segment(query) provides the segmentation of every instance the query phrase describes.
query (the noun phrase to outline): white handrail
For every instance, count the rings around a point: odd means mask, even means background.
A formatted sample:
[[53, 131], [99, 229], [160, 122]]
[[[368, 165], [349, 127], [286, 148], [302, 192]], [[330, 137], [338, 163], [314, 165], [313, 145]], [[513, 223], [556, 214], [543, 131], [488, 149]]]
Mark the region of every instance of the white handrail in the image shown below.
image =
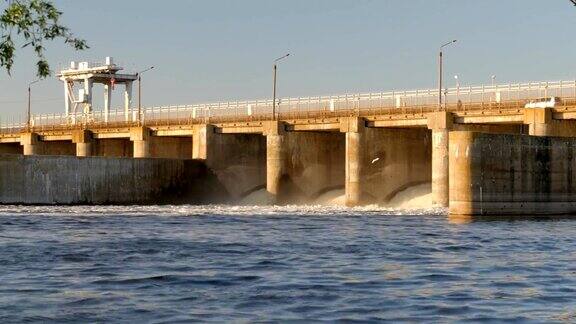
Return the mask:
[[[278, 107], [280, 113], [306, 111], [323, 111], [327, 107], [334, 107], [334, 111], [341, 110], [363, 110], [377, 108], [401, 109], [412, 106], [433, 105], [437, 101], [438, 89], [423, 89], [419, 90], [376, 92], [358, 93], [338, 95], [329, 95], [310, 97], [280, 98]], [[492, 102], [496, 100], [527, 100], [534, 99], [543, 95], [563, 97], [564, 93], [576, 95], [576, 81], [530, 82], [509, 84], [466, 86], [447, 88], [444, 102], [449, 103], [455, 103], [459, 100], [474, 103]], [[260, 115], [271, 113], [272, 107], [272, 99], [259, 99], [225, 102], [162, 106], [156, 107], [143, 107], [143, 113], [148, 121], [184, 118], [184, 116], [192, 116], [194, 111], [196, 118], [237, 116], [239, 111], [247, 114], [249, 104], [253, 115]], [[87, 114], [80, 112], [67, 115], [61, 114], [35, 114], [31, 117], [35, 127], [40, 126], [54, 126], [76, 122], [103, 122], [103, 111], [98, 110]], [[119, 122], [124, 121], [124, 108], [110, 109], [109, 122]], [[0, 128], [17, 128], [26, 123], [16, 122], [16, 118], [11, 118], [14, 122], [6, 123], [8, 118], [3, 117], [1, 121]], [[567, 88], [574, 91], [561, 91]], [[397, 99], [401, 104], [397, 108]]]

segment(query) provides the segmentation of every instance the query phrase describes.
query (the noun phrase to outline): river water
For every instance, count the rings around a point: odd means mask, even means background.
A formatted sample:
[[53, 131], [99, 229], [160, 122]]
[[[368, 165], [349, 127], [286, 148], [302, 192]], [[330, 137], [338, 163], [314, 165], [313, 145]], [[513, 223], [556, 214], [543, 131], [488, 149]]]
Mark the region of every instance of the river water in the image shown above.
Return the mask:
[[508, 322], [576, 322], [576, 222], [569, 220], [539, 221], [497, 221], [457, 224], [448, 221], [444, 210], [433, 209], [397, 211], [378, 208], [310, 207], [152, 206], [132, 207], [34, 207], [0, 206], [0, 322], [125, 322], [168, 323], [198, 321], [206, 322], [303, 321], [368, 321], [451, 322], [458, 320]]

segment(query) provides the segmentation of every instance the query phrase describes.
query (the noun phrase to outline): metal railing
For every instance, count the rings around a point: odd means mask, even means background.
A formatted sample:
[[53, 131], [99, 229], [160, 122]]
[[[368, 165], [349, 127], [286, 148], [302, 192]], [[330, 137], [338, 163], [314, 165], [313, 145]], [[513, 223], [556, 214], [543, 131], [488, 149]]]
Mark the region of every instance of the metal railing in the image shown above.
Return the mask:
[[[485, 86], [464, 86], [445, 89], [443, 97], [444, 107], [438, 107], [438, 89], [348, 94], [342, 95], [277, 99], [277, 119], [303, 118], [313, 116], [328, 116], [384, 114], [423, 112], [441, 109], [460, 110], [519, 108], [531, 100], [546, 97], [561, 97], [563, 105], [574, 104], [576, 97], [576, 81], [554, 81], [552, 82], [533, 82], [514, 84], [504, 84]], [[272, 119], [272, 99], [171, 106], [146, 107], [142, 109], [141, 124], [146, 125], [168, 124], [173, 125], [207, 122], [257, 120]], [[101, 126], [139, 123], [135, 107], [126, 115], [123, 109], [110, 110], [108, 122], [104, 122], [104, 111], [97, 110], [90, 113], [62, 114], [36, 114], [31, 117], [31, 127], [39, 130], [61, 127], [77, 127], [83, 125]], [[4, 119], [0, 125], [0, 133], [20, 131], [25, 125], [25, 117], [6, 124]]]
[[[84, 68], [87, 69], [91, 69], [101, 67], [105, 67], [109, 65], [104, 61], [97, 61], [99, 62], [93, 61], [73, 61], [76, 65], [76, 69], [78, 69], [80, 63], [84, 63], [85, 64]], [[58, 63], [59, 70], [57, 71], [63, 71], [70, 70], [71, 68], [70, 63], [63, 63], [62, 62]], [[119, 66], [117, 62], [113, 62], [113, 64], [111, 65]]]

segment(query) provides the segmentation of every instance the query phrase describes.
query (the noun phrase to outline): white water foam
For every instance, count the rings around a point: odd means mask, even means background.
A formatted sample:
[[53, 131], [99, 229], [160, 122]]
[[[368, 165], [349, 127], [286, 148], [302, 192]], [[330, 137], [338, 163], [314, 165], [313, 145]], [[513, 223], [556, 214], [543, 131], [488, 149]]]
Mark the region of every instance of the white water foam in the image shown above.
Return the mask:
[[253, 192], [249, 194], [240, 201], [238, 205], [247, 206], [247, 205], [254, 206], [260, 206], [273, 205], [274, 197], [269, 193], [268, 193], [266, 189], [261, 189]]
[[418, 185], [406, 188], [406, 189], [397, 193], [386, 205], [387, 207], [399, 209], [413, 209], [432, 208], [432, 194], [431, 183], [426, 183]]
[[345, 206], [345, 193], [344, 189], [339, 189], [335, 190], [329, 191], [319, 196], [316, 201], [317, 204], [327, 206]]
[[83, 217], [112, 216], [157, 216], [161, 217], [184, 216], [207, 216], [211, 215], [234, 216], [341, 216], [391, 215], [446, 215], [446, 210], [442, 208], [434, 208], [403, 210], [389, 208], [375, 205], [356, 207], [312, 205], [291, 205], [281, 206], [271, 205], [267, 206], [213, 205], [186, 205], [112, 206], [36, 206], [2, 205], [0, 209], [0, 215], [14, 215], [69, 216]]
[[[432, 200], [431, 183], [426, 183], [409, 187], [399, 192], [387, 203], [378, 205], [380, 207], [396, 209], [421, 209], [432, 208]], [[330, 206], [345, 206], [345, 193], [343, 189], [338, 189], [327, 192], [321, 195], [316, 201], [317, 205]]]
[[60, 216], [103, 216], [114, 215], [137, 216], [193, 216], [216, 215], [239, 216], [277, 215], [326, 216], [338, 215], [346, 216], [383, 215], [445, 215], [447, 211], [443, 208], [431, 208], [431, 187], [429, 183], [408, 188], [400, 192], [386, 205], [371, 205], [356, 207], [344, 207], [344, 190], [335, 190], [327, 192], [319, 197], [312, 205], [295, 205], [277, 206], [272, 204], [272, 197], [264, 189], [256, 191], [247, 196], [239, 205], [145, 205], [123, 206], [38, 206], [0, 205], [0, 214], [30, 214]]

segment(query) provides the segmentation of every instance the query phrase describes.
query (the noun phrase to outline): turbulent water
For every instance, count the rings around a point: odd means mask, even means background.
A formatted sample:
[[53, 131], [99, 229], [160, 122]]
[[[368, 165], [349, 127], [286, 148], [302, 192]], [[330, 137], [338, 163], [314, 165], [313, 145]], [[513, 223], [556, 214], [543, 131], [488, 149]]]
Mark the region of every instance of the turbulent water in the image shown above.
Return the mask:
[[509, 322], [576, 322], [576, 222], [569, 220], [543, 221], [501, 221], [455, 224], [448, 221], [444, 210], [430, 209], [399, 212], [380, 208], [306, 207], [153, 206], [131, 207], [18, 207], [0, 207], [0, 322], [127, 322], [187, 322], [191, 321], [238, 322], [271, 321], [367, 321], [452, 322], [457, 320]]
[[[432, 194], [431, 183], [424, 183], [418, 185], [412, 186], [396, 193], [390, 201], [378, 204], [383, 208], [406, 209], [423, 209], [432, 207]], [[313, 205], [326, 206], [345, 206], [345, 189], [336, 189], [324, 193], [315, 199]], [[272, 196], [264, 189], [260, 189], [249, 194], [239, 203], [242, 205], [271, 205], [273, 201]]]

